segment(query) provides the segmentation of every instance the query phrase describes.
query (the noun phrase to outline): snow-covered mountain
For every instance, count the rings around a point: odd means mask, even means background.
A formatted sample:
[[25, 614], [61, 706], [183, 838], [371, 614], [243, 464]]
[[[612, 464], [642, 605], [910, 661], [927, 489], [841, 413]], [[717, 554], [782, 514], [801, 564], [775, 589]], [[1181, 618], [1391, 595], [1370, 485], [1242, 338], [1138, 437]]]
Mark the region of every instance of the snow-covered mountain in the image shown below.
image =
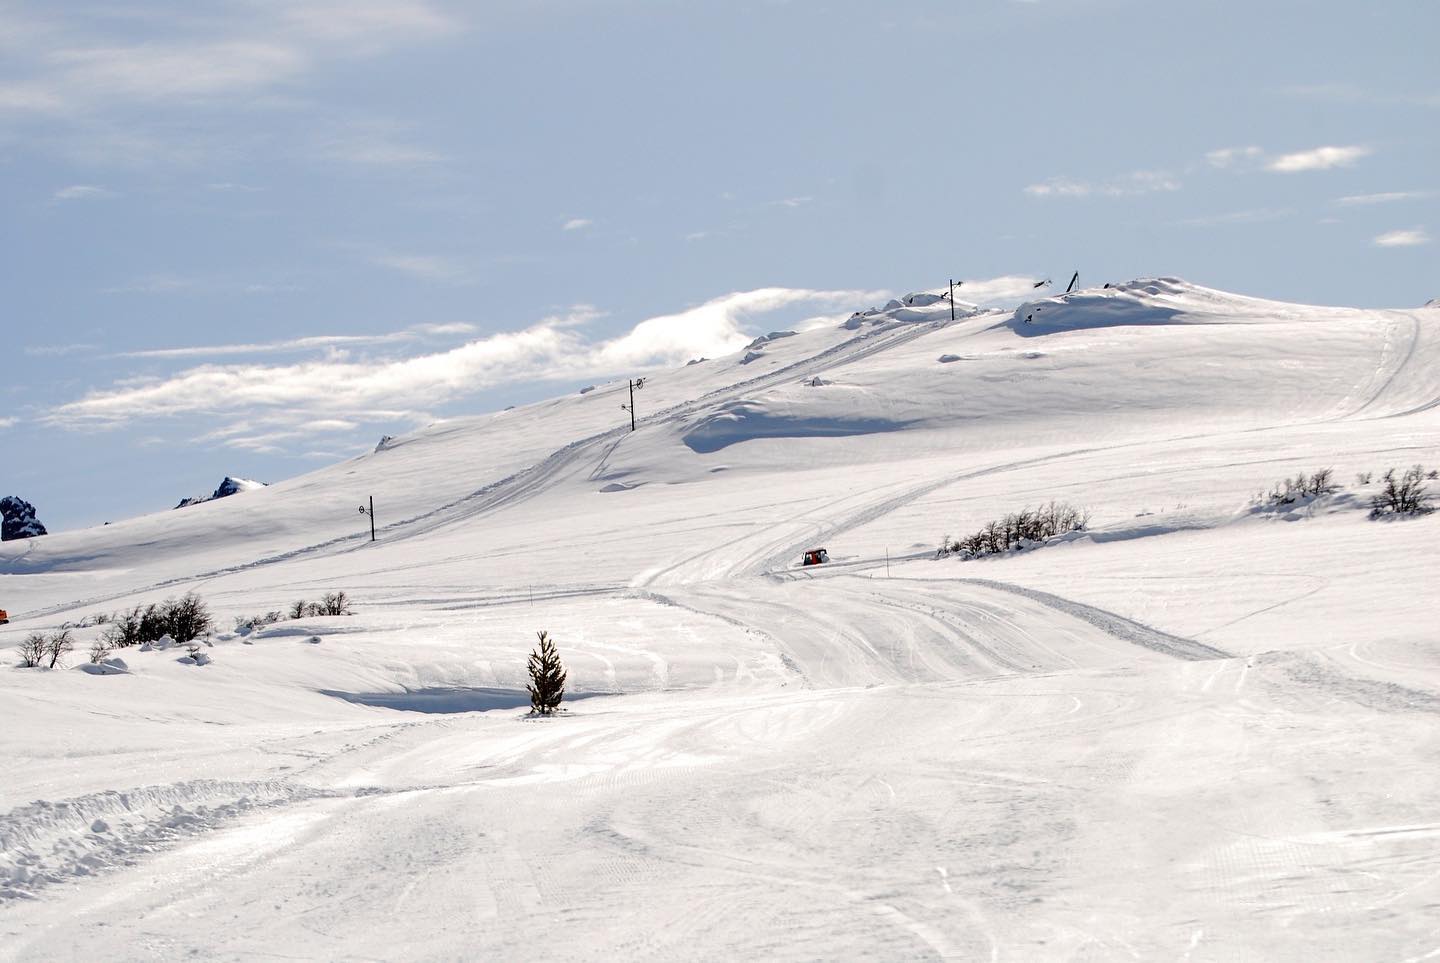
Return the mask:
[[[761, 337], [739, 353], [647, 376], [631, 433], [626, 380], [508, 411], [439, 423], [349, 461], [230, 500], [0, 547], [0, 646], [93, 614], [195, 591], [229, 624], [343, 588], [356, 614], [294, 619], [213, 639], [208, 666], [129, 648], [115, 670], [0, 673], [8, 778], [0, 789], [0, 957], [70, 957], [133, 942], [216, 955], [521, 956], [543, 921], [547, 951], [569, 956], [1067, 958], [1404, 958], [1430, 952], [1435, 878], [1432, 747], [1440, 737], [1440, 643], [1429, 585], [1440, 571], [1439, 516], [1371, 521], [1368, 505], [1388, 467], [1440, 466], [1440, 331], [1430, 310], [1358, 310], [1275, 303], [1159, 277], [1036, 300], [1009, 311], [952, 310], [938, 295], [908, 296], [832, 327]], [[1041, 547], [983, 560], [936, 559], [943, 538], [1055, 498], [1090, 510], [1088, 529]], [[526, 720], [524, 660], [541, 628], [555, 636], [571, 676], [568, 715]], [[1329, 467], [1341, 489], [1298, 504], [1256, 500], [1283, 479]], [[821, 546], [833, 561], [802, 569], [800, 553]], [[374, 496], [378, 541], [355, 509]], [[75, 629], [82, 650], [103, 628]]]
[[182, 508], [231, 496], [242, 492], [251, 491], [267, 487], [267, 483], [241, 478], [226, 476], [213, 492], [207, 495], [194, 496], [183, 498], [175, 507]]

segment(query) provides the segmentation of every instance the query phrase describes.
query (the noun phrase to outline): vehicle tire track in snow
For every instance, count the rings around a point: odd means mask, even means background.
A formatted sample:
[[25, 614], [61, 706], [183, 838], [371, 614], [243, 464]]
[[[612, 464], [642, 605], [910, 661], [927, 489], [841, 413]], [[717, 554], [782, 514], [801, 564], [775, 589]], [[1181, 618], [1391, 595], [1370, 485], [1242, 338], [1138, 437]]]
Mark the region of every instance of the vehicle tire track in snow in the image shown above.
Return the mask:
[[1029, 598], [1085, 621], [1115, 637], [1139, 646], [1187, 661], [1196, 661], [1235, 658], [1232, 654], [1197, 641], [1167, 633], [1108, 611], [1046, 592], [1003, 582], [984, 579], [965, 578], [958, 581], [975, 584]]

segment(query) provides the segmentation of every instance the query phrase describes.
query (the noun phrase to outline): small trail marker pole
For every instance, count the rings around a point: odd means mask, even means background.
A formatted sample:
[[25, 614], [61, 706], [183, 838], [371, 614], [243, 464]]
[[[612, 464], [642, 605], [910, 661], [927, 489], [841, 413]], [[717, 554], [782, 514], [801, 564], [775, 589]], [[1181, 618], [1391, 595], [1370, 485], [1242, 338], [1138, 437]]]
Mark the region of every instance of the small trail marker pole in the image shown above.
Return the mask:
[[1078, 269], [1073, 275], [1069, 285], [1067, 287], [1066, 294], [1071, 293], [1074, 289], [1078, 281]]
[[889, 563], [888, 546], [885, 551], [886, 551], [886, 576], [888, 580], [890, 576]]
[[369, 507], [363, 506], [359, 506], [359, 512], [368, 516], [370, 523], [371, 539], [373, 543], [376, 539], [373, 499], [373, 495], [369, 497]]

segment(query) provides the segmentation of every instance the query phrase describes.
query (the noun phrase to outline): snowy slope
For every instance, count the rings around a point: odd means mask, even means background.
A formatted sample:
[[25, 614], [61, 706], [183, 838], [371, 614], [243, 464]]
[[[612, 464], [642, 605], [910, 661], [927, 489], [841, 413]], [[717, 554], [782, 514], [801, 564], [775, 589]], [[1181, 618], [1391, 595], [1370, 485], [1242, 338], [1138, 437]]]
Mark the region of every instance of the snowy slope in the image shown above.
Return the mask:
[[[1092, 958], [1402, 958], [1430, 952], [1440, 867], [1431, 768], [1440, 736], [1440, 634], [1428, 585], [1440, 571], [1437, 518], [1375, 523], [1356, 473], [1440, 461], [1440, 329], [1434, 309], [1360, 310], [1277, 304], [1161, 277], [949, 318], [949, 303], [923, 296], [646, 379], [632, 435], [624, 381], [521, 408], [439, 424], [345, 463], [226, 500], [0, 547], [0, 647], [90, 613], [196, 590], [228, 622], [340, 588], [356, 599], [356, 615], [291, 621], [214, 641], [210, 666], [179, 664], [177, 651], [123, 652], [127, 673], [0, 672], [10, 779], [0, 786], [0, 958], [48, 958], [151, 945], [163, 955], [521, 956], [541, 919], [556, 950], [570, 956]], [[1091, 509], [1089, 532], [1030, 552], [973, 562], [932, 558], [942, 537], [1054, 497]], [[523, 658], [542, 627], [559, 639], [576, 697], [564, 718], [524, 720]], [[1252, 498], [1284, 477], [1329, 466], [1346, 489], [1296, 511], [1257, 511]], [[373, 495], [380, 527], [375, 544], [354, 508]], [[798, 553], [823, 544], [834, 562], [802, 571]]]

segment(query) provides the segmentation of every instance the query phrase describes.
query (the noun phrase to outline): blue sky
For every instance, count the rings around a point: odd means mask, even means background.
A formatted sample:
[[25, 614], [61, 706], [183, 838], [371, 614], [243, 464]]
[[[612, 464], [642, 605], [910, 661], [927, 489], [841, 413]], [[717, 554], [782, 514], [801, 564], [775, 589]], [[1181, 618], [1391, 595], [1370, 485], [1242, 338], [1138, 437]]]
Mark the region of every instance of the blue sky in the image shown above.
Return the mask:
[[[203, 3], [0, 2], [0, 492], [30, 499], [53, 530], [155, 510], [211, 488], [226, 474], [276, 481], [371, 448], [380, 436], [735, 347], [752, 335], [960, 277], [1110, 280], [1165, 273], [1261, 297], [1364, 306], [1414, 306], [1439, 295], [1440, 3], [1146, 3], [1112, 0], [933, 2], [605, 2], [601, 0], [243, 0]], [[987, 289], [999, 301], [1014, 293], [1003, 279]]]

